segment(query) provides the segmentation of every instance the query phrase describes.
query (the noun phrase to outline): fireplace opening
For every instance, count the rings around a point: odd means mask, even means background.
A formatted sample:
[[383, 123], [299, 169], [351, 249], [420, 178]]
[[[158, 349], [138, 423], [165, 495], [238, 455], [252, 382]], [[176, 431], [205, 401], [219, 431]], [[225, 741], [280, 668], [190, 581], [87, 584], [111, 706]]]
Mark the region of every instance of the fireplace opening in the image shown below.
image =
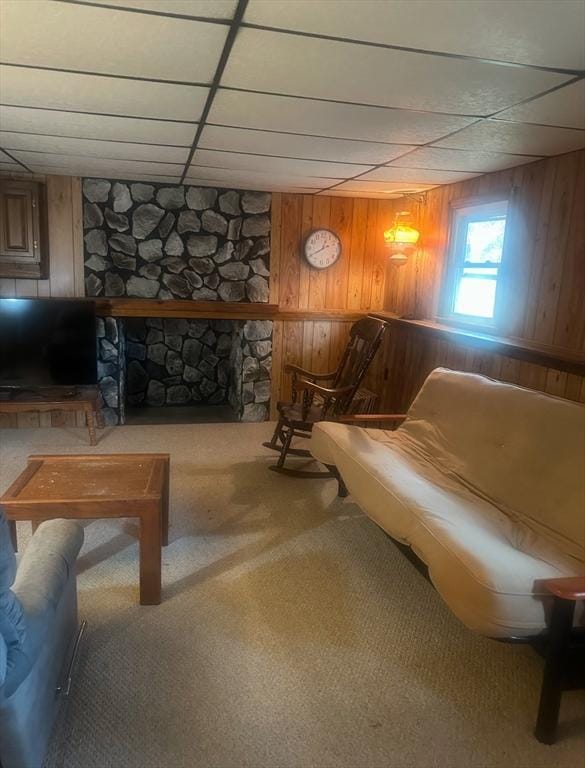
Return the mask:
[[265, 421], [269, 415], [272, 351], [272, 322], [257, 320], [241, 321], [218, 319], [158, 318], [137, 318], [120, 319], [106, 318], [98, 320], [99, 380], [108, 423], [135, 424], [188, 423], [246, 421]]

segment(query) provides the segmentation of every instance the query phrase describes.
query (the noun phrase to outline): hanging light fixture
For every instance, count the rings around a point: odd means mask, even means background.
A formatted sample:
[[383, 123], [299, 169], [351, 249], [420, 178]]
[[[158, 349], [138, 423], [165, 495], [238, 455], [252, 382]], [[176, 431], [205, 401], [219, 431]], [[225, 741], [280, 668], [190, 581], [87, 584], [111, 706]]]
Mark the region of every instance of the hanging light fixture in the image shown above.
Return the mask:
[[402, 211], [397, 213], [392, 227], [384, 232], [384, 239], [386, 247], [391, 251], [390, 261], [397, 265], [401, 265], [405, 264], [409, 257], [414, 251], [420, 235], [417, 229], [411, 226], [411, 213], [408, 211]]

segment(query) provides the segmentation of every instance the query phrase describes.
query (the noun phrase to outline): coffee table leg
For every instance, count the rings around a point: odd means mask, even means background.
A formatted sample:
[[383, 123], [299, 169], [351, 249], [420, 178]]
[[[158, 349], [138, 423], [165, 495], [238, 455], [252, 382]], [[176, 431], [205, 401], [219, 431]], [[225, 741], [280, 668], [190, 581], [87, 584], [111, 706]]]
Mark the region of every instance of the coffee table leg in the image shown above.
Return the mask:
[[155, 605], [161, 603], [161, 553], [162, 535], [161, 506], [155, 505], [146, 508], [140, 519], [140, 604], [145, 605]]
[[161, 513], [162, 535], [162, 545], [167, 547], [168, 543], [169, 515], [170, 476], [170, 461], [168, 458], [165, 462], [164, 479], [161, 495]]

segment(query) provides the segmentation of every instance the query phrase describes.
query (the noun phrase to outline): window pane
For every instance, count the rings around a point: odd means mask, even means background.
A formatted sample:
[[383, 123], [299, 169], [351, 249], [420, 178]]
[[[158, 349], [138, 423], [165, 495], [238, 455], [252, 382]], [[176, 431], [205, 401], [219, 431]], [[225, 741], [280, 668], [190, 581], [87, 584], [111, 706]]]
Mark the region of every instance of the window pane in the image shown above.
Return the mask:
[[496, 289], [497, 282], [495, 278], [477, 278], [464, 276], [459, 280], [456, 290], [453, 313], [470, 316], [486, 318], [493, 318], [494, 312]]
[[463, 276], [490, 276], [496, 278], [498, 274], [498, 268], [494, 266], [495, 267], [476, 267], [472, 268], [468, 267], [464, 267], [463, 272]]
[[465, 262], [483, 263], [488, 262], [501, 263], [506, 218], [469, 222], [467, 226], [465, 256]]

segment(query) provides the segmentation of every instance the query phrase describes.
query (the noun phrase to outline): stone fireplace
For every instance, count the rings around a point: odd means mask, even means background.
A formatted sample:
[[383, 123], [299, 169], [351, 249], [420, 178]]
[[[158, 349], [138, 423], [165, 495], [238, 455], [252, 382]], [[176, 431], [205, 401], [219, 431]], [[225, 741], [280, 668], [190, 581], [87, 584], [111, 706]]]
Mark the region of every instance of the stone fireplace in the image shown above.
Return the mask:
[[272, 322], [267, 320], [194, 319], [179, 316], [172, 306], [172, 301], [267, 303], [270, 268], [270, 193], [99, 179], [83, 179], [86, 295], [97, 298], [162, 300], [169, 303], [169, 311], [150, 317], [106, 317], [98, 319], [99, 383], [106, 409], [107, 423], [124, 423], [126, 408], [231, 405], [235, 420], [258, 421], [268, 418], [272, 345]]
[[105, 317], [97, 320], [99, 386], [104, 402], [104, 415], [107, 424], [124, 424], [127, 407], [146, 407], [210, 405], [230, 405], [235, 421], [263, 421], [268, 419], [271, 381], [272, 347], [272, 321], [251, 319], [246, 321], [161, 318], [122, 318]]

